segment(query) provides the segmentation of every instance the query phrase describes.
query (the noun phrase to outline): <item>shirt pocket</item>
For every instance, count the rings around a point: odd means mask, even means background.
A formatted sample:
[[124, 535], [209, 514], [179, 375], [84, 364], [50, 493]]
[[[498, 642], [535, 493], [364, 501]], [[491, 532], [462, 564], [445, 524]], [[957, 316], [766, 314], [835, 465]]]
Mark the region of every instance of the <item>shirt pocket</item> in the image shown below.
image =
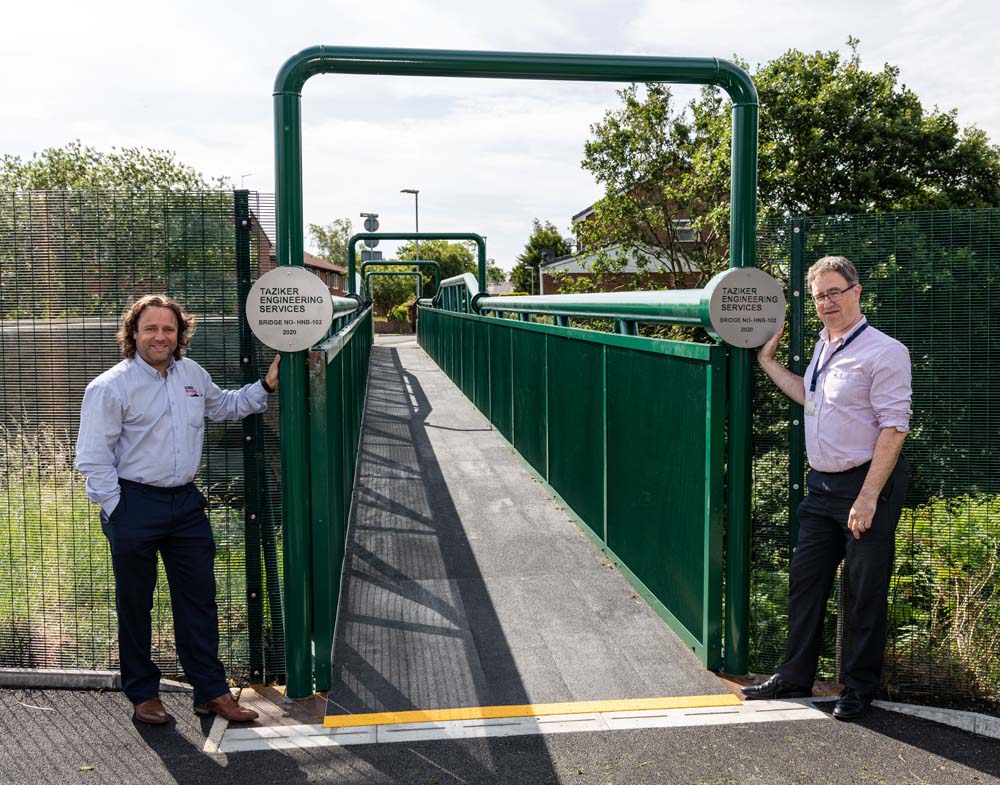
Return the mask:
[[856, 370], [833, 368], [827, 373], [823, 384], [824, 396], [830, 402], [841, 404], [860, 403], [868, 400], [870, 389], [870, 381], [862, 371]]
[[203, 427], [205, 416], [205, 400], [203, 396], [188, 396], [186, 399], [186, 417], [188, 424], [192, 427]]

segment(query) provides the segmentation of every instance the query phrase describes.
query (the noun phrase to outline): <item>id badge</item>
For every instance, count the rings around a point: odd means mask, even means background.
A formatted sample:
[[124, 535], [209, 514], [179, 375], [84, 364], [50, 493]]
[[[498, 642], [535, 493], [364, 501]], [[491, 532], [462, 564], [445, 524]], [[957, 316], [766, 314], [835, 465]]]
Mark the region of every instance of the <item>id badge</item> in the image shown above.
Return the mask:
[[816, 404], [815, 400], [811, 398], [807, 398], [804, 405], [804, 414], [807, 416], [814, 416], [816, 412]]

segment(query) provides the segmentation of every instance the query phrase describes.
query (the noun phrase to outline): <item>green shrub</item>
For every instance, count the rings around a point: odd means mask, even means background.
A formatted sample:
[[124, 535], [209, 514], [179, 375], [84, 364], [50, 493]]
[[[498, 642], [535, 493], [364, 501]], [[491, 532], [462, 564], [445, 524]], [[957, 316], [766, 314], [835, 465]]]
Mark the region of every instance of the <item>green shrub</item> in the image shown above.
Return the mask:
[[934, 694], [955, 693], [989, 701], [1000, 701], [1000, 495], [966, 496], [949, 499], [931, 499], [925, 504], [904, 511], [896, 534], [897, 559], [890, 600], [890, 643], [887, 654], [886, 681], [890, 691]]
[[409, 310], [407, 304], [400, 304], [390, 309], [387, 314], [387, 318], [388, 322], [409, 323]]

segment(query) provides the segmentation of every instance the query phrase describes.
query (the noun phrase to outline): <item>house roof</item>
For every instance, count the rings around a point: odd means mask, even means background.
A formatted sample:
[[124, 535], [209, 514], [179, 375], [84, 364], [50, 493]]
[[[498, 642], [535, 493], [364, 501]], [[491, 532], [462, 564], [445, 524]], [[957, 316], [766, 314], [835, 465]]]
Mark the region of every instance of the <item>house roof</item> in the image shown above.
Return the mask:
[[[621, 273], [639, 273], [639, 261], [643, 261], [643, 272], [675, 272], [670, 266], [668, 261], [664, 260], [653, 247], [647, 245], [625, 248], [619, 244], [614, 244], [600, 250], [615, 258], [624, 257], [626, 261]], [[597, 259], [599, 251], [560, 257], [548, 263], [544, 263], [540, 266], [547, 272], [582, 273], [589, 273], [591, 263]], [[678, 273], [699, 272], [699, 267], [682, 253], [678, 253]]]

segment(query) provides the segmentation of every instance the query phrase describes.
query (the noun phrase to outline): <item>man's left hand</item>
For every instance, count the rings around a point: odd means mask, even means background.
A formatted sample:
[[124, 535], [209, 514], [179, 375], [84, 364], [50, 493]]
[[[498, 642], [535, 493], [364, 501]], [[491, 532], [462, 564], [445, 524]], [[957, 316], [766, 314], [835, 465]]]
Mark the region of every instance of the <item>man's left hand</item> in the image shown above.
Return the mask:
[[856, 539], [860, 539], [861, 535], [871, 527], [876, 509], [877, 499], [871, 498], [862, 493], [855, 501], [849, 513], [848, 527]]
[[281, 357], [280, 353], [276, 354], [271, 364], [265, 377], [265, 381], [270, 388], [274, 390], [278, 389], [279, 379], [279, 375], [278, 368]]

